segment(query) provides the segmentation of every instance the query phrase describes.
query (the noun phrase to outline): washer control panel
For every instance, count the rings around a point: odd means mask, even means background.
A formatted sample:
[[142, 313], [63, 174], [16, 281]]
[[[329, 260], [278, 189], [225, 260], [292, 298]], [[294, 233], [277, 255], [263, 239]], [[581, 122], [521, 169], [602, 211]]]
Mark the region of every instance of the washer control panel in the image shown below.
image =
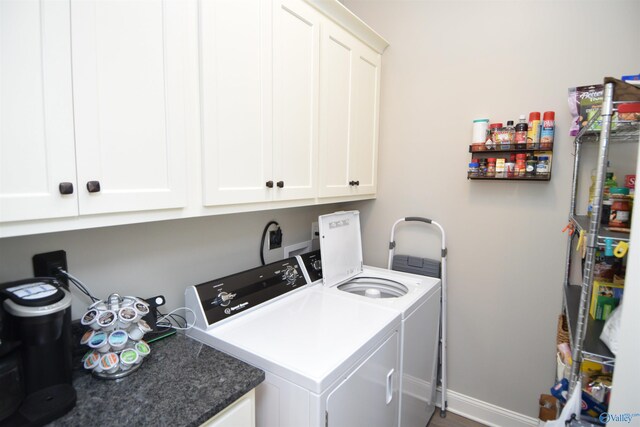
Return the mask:
[[315, 282], [322, 279], [322, 267], [321, 254], [319, 249], [314, 251], [310, 252], [300, 255], [300, 259], [301, 258], [311, 283]]
[[195, 286], [199, 301], [205, 314], [207, 324], [210, 325], [238, 314], [307, 284], [302, 272], [302, 268], [296, 258], [289, 258], [284, 260], [225, 277], [200, 284]]

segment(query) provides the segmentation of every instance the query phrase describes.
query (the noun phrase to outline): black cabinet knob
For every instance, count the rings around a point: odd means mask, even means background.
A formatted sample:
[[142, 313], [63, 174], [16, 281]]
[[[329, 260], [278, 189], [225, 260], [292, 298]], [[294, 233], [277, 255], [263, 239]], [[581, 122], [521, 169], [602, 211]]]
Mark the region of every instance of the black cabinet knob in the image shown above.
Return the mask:
[[266, 183], [266, 187], [271, 188], [273, 188], [274, 184], [273, 181], [269, 180], [271, 181], [267, 181]]
[[73, 194], [74, 190], [73, 185], [71, 182], [61, 182], [59, 185], [59, 190], [60, 194], [65, 195]]
[[354, 186], [356, 185], [356, 181], [351, 180], [350, 182], [349, 180], [349, 184], [350, 186]]
[[278, 181], [276, 185], [277, 185], [278, 188], [283, 188], [284, 186], [284, 181]]
[[354, 184], [355, 186], [359, 186], [359, 180], [357, 181], [355, 181]]
[[86, 185], [87, 189], [89, 193], [96, 193], [101, 191], [99, 190], [101, 190], [99, 181], [88, 181]]

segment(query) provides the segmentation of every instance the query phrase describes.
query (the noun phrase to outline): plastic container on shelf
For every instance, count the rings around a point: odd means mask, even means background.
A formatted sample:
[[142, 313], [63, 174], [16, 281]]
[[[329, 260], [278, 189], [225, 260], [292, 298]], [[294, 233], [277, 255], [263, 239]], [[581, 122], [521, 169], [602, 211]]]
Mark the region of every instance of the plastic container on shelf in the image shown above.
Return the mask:
[[488, 132], [489, 123], [489, 119], [483, 119], [477, 119], [473, 120], [472, 144], [480, 144], [484, 145], [486, 141]]

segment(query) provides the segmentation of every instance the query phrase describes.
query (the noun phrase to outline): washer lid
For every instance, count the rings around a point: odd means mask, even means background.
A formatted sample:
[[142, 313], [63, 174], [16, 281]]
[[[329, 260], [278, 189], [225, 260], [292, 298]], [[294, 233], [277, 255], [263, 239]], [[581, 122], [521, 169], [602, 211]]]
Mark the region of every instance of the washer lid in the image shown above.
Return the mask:
[[342, 211], [319, 217], [320, 244], [322, 260], [323, 286], [333, 286], [362, 272], [363, 264], [359, 211]]

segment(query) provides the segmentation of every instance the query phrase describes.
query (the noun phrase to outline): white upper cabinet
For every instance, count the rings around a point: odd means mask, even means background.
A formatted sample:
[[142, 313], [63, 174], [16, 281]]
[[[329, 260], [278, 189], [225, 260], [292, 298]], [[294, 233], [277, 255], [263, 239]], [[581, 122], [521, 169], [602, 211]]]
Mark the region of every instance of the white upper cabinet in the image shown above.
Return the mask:
[[[68, 2], [41, 2], [17, 0], [1, 0], [0, 5], [0, 222], [16, 221], [74, 216], [78, 213], [74, 144], [71, 80], [71, 65], [69, 7]], [[60, 183], [69, 183], [73, 188], [63, 184], [62, 192], [73, 192], [61, 195]]]
[[275, 0], [274, 4], [273, 45], [274, 76], [273, 83], [274, 98], [273, 125], [274, 149], [274, 163], [275, 200], [284, 200], [310, 198], [316, 197], [318, 114], [319, 52], [319, 29], [321, 16], [317, 10], [300, 0]]
[[375, 198], [381, 53], [388, 43], [336, 0], [0, 0], [0, 237], [265, 209]]
[[200, 53], [203, 177], [204, 205], [212, 205], [245, 203], [270, 200], [274, 190], [267, 187], [266, 182], [272, 179], [272, 168], [271, 101], [271, 3], [263, 0], [201, 0], [199, 4], [200, 13], [199, 32]]
[[203, 175], [204, 205], [233, 204], [314, 198], [316, 194], [318, 57], [319, 13], [302, 1], [231, 0], [223, 1], [200, 0], [200, 45]]
[[356, 182], [355, 186], [357, 194], [375, 194], [377, 187], [377, 171], [379, 94], [381, 59], [381, 55], [377, 53], [362, 43], [358, 43], [356, 53], [352, 83], [354, 91], [351, 115], [352, 119], [352, 128], [350, 150], [350, 160], [351, 178]]
[[330, 22], [325, 22], [322, 29], [321, 52], [320, 128], [319, 197], [331, 197], [376, 194], [376, 175], [378, 128], [379, 88], [381, 56], [345, 30]]
[[184, 85], [185, 52], [187, 28], [186, 9], [182, 2], [154, 0], [138, 1], [96, 1], [74, 0], [71, 4], [71, 38], [72, 44], [73, 92], [80, 214], [89, 214], [184, 207], [186, 203], [186, 159]]

